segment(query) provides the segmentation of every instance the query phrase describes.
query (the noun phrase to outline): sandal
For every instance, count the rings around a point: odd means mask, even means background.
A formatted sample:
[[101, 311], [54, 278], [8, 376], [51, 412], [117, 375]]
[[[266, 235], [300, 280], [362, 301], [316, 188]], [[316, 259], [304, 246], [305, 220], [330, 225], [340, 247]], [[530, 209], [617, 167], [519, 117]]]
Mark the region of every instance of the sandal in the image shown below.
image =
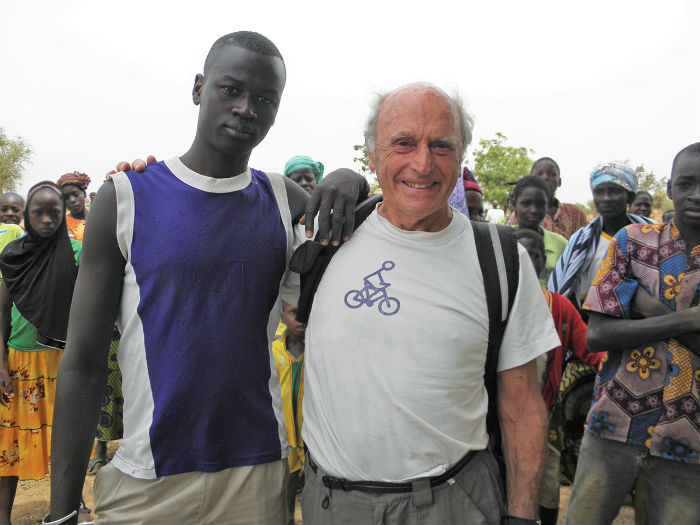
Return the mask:
[[89, 462], [88, 466], [87, 475], [93, 476], [97, 474], [100, 469], [107, 464], [106, 458], [98, 457], [93, 457]]

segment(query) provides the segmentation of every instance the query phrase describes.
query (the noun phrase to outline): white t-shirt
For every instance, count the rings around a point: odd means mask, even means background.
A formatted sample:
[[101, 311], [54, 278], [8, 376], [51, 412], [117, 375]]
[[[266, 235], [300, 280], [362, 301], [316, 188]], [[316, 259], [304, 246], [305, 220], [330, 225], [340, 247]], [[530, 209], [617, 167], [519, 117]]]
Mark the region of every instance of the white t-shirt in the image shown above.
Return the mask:
[[504, 210], [497, 208], [491, 208], [486, 215], [486, 221], [492, 223], [497, 223], [505, 218]]
[[[463, 214], [455, 212], [448, 228], [436, 233], [402, 231], [374, 212], [339, 250], [328, 267], [316, 293], [306, 335], [304, 416], [303, 437], [315, 461], [330, 474], [352, 480], [400, 481], [441, 474], [471, 450], [484, 449], [488, 443], [486, 431], [487, 395], [483, 381], [488, 335], [488, 317], [483, 284], [471, 226]], [[538, 280], [526, 251], [520, 247], [520, 282], [499, 356], [499, 371], [517, 367], [560, 344]]]

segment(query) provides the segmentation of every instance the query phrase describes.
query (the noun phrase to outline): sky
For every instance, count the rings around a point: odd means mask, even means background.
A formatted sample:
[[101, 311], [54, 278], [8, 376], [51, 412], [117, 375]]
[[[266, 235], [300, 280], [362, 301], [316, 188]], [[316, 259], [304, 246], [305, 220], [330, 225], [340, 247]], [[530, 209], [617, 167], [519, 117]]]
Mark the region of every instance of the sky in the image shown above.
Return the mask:
[[351, 2], [228, 2], [201, 0], [190, 4], [148, 0], [111, 2], [69, 0], [2, 3], [0, 10], [0, 52], [4, 81], [0, 83], [0, 125], [9, 136], [22, 136], [35, 151], [19, 190], [24, 194], [32, 184], [75, 170], [88, 173], [93, 181], [88, 191], [96, 191], [106, 172], [118, 162], [154, 154], [160, 160], [185, 153], [194, 138], [198, 108], [192, 104], [191, 87], [211, 44], [221, 35], [238, 30], [255, 30], [270, 38], [280, 49], [287, 65], [287, 83], [275, 126], [251, 156], [250, 166], [279, 173], [290, 156], [304, 153], [324, 162], [327, 171], [341, 167], [355, 167], [353, 145], [363, 142], [362, 130], [372, 96], [412, 81], [427, 81], [461, 94], [475, 120], [474, 140], [464, 161], [469, 165], [479, 140], [493, 138], [497, 131], [507, 135], [509, 145], [532, 149], [530, 157], [551, 156], [561, 166], [562, 184], [557, 197], [566, 202], [589, 201], [588, 174], [597, 163], [616, 160], [644, 166], [664, 180], [670, 172], [673, 157], [683, 147], [700, 139], [700, 3], [696, 0], [645, 1], [509, 1], [387, 2], [362, 0]]

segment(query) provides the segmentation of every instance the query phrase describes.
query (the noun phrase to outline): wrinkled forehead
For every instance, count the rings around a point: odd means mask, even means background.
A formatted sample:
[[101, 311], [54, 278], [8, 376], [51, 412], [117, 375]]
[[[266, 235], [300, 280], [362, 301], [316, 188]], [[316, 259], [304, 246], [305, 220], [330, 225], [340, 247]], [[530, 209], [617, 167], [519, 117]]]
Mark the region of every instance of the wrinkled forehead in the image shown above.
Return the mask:
[[412, 124], [417, 128], [421, 128], [427, 125], [440, 128], [444, 131], [458, 137], [459, 133], [456, 117], [453, 106], [445, 93], [434, 87], [418, 85], [402, 88], [387, 95], [381, 107], [377, 124], [378, 131], [399, 123], [405, 126]]

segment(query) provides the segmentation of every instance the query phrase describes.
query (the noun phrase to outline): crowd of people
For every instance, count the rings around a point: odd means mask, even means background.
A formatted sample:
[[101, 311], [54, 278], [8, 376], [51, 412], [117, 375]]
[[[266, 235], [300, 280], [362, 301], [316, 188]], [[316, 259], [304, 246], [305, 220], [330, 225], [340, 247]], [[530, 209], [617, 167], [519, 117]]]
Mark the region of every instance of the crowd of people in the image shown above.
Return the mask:
[[[682, 148], [673, 161], [667, 189], [675, 209], [652, 221], [653, 200], [630, 167], [613, 161], [595, 166], [588, 178], [597, 216], [589, 218], [578, 206], [560, 202], [555, 195], [562, 182], [559, 166], [550, 156], [534, 161], [529, 175], [513, 182], [505, 211], [495, 200], [488, 211], [476, 176], [461, 164], [472, 138], [473, 120], [457, 98], [428, 83], [409, 84], [375, 98], [364, 132], [369, 161], [381, 188], [372, 196], [366, 179], [344, 167], [325, 175], [323, 163], [303, 154], [290, 159], [280, 174], [249, 168], [249, 156], [273, 125], [286, 80], [285, 60], [273, 42], [258, 33], [237, 31], [216, 40], [193, 84], [192, 99], [200, 108], [195, 137], [189, 150], [179, 157], [120, 165], [86, 204], [89, 176], [76, 171], [32, 186], [25, 200], [14, 192], [0, 195], [0, 350], [0, 522], [9, 523], [18, 479], [41, 479], [51, 470], [51, 509], [43, 524], [77, 523], [85, 474], [97, 474], [94, 490], [95, 523], [294, 523], [295, 503], [300, 490], [303, 523], [504, 523], [513, 525], [558, 523], [560, 483], [573, 483], [566, 523], [612, 523], [625, 499], [633, 497], [637, 523], [698, 524], [700, 514], [700, 142]], [[114, 458], [107, 459], [106, 442], [120, 439]]]

